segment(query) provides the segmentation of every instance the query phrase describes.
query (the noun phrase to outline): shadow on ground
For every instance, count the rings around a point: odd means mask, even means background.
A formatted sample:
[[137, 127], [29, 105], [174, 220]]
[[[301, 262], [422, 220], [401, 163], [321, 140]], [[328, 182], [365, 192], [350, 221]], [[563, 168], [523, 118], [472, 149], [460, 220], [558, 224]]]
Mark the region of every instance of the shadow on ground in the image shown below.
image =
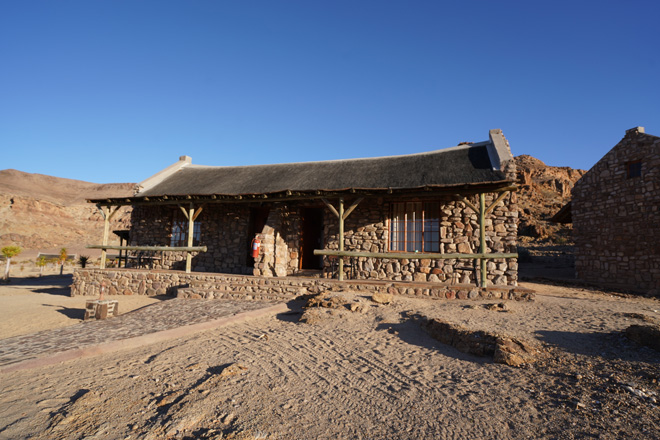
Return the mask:
[[72, 283], [73, 275], [71, 274], [66, 274], [62, 275], [47, 275], [39, 277], [11, 278], [7, 286], [33, 287], [46, 286], [60, 286], [68, 288]]
[[71, 319], [79, 320], [83, 320], [85, 313], [85, 309], [79, 308], [71, 308], [58, 305], [44, 304], [42, 306], [53, 307], [59, 308], [56, 311]]
[[382, 331], [386, 331], [397, 336], [403, 341], [407, 343], [438, 352], [445, 356], [464, 361], [483, 364], [492, 362], [492, 358], [478, 356], [463, 352], [449, 345], [443, 343], [435, 339], [422, 329], [418, 322], [413, 319], [408, 319], [404, 317], [404, 321], [400, 323], [382, 323], [377, 326], [375, 330]]
[[305, 301], [298, 300], [294, 300], [286, 303], [286, 304], [289, 309], [289, 311], [281, 313], [276, 315], [276, 319], [286, 322], [294, 323], [298, 322], [303, 313], [303, 308]]
[[639, 361], [644, 360], [652, 362], [660, 363], [660, 353], [637, 344], [626, 337], [623, 332], [586, 332], [582, 333], [578, 332], [556, 331], [537, 331], [536, 333], [541, 341], [558, 348], [569, 353], [593, 357], [599, 357], [612, 360]]
[[70, 291], [71, 291], [70, 287], [66, 286], [67, 287], [58, 287], [42, 288], [33, 290], [33, 292], [38, 293], [43, 293], [52, 295], [69, 296], [70, 296]]

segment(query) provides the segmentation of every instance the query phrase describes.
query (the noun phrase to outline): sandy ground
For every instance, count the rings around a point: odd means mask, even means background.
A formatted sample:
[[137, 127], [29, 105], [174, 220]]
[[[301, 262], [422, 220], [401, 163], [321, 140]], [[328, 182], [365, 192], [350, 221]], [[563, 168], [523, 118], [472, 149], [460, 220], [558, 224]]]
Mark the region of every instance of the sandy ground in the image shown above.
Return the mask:
[[[290, 303], [291, 311], [138, 348], [50, 366], [0, 375], [0, 438], [81, 439], [241, 438], [246, 439], [557, 439], [595, 438], [606, 439], [660, 439], [659, 407], [660, 353], [627, 340], [622, 333], [629, 325], [660, 321], [660, 301], [564, 286], [523, 283], [538, 292], [534, 302], [507, 302], [504, 311], [484, 308], [493, 301], [445, 301], [399, 298], [391, 305], [377, 305], [367, 297], [348, 292], [338, 293], [347, 301], [362, 304], [362, 312], [321, 309], [317, 324], [300, 323], [300, 303]], [[411, 316], [416, 313], [449, 321], [476, 330], [496, 331], [532, 342], [540, 348], [538, 362], [516, 369], [461, 352], [432, 339]], [[0, 302], [31, 295], [25, 292], [13, 295], [3, 287]], [[54, 307], [43, 307], [41, 315], [58, 314]], [[57, 295], [34, 291], [51, 299], [68, 299]]]
[[[93, 298], [79, 296], [70, 298], [69, 294], [72, 277], [69, 269], [60, 276], [58, 270], [52, 269], [47, 271], [40, 277], [35, 274], [12, 277], [10, 284], [0, 284], [0, 309], [4, 312], [0, 324], [0, 339], [74, 324], [83, 321], [86, 300]], [[159, 301], [157, 297], [135, 296], [106, 296], [105, 299], [120, 299], [119, 312], [124, 313]]]

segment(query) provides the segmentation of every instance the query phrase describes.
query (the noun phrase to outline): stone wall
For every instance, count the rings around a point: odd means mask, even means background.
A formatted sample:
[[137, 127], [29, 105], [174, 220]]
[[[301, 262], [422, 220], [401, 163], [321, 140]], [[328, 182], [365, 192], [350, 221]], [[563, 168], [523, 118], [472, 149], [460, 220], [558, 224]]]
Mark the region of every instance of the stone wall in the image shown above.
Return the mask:
[[495, 286], [487, 288], [477, 288], [472, 285], [441, 285], [433, 283], [423, 283], [353, 280], [341, 281], [330, 279], [299, 277], [259, 277], [246, 275], [207, 273], [187, 273], [179, 271], [171, 271], [128, 269], [92, 269], [75, 269], [71, 289], [71, 296], [99, 296], [102, 284], [106, 286], [105, 295], [169, 295], [187, 298], [225, 298], [249, 300], [290, 300], [304, 294], [315, 294], [327, 291], [334, 292], [346, 291], [361, 292], [372, 294], [378, 291], [398, 295], [424, 298], [473, 300], [489, 299], [534, 300], [534, 293], [527, 289], [510, 286]]
[[[201, 222], [200, 244], [207, 246], [208, 251], [193, 256], [192, 271], [199, 272], [249, 273], [259, 276], [274, 276], [281, 277], [300, 273], [302, 210], [311, 207], [323, 209], [322, 241], [324, 249], [338, 250], [338, 220], [331, 212], [318, 202], [305, 202], [271, 203], [266, 225], [260, 232], [261, 250], [253, 265], [247, 266], [247, 258], [252, 237], [248, 237], [250, 210], [248, 204], [207, 205], [197, 221]], [[432, 260], [423, 258], [421, 253], [420, 258], [411, 260], [364, 258], [346, 259], [346, 278], [421, 282], [476, 283], [480, 277], [478, 260]], [[344, 250], [351, 251], [388, 252], [391, 203], [408, 200], [372, 198], [363, 200], [346, 220]], [[440, 253], [478, 253], [480, 244], [478, 215], [462, 202], [447, 196], [437, 196], [427, 200], [440, 202]], [[170, 245], [173, 218], [181, 214], [178, 207], [160, 206], [153, 207], [137, 206], [133, 212], [133, 229], [131, 235], [131, 245]], [[517, 225], [518, 217], [516, 193], [509, 193], [486, 218], [486, 252], [515, 253], [517, 248]], [[487, 263], [489, 283], [499, 285], [517, 285], [517, 260], [491, 260]], [[185, 269], [185, 252], [162, 253], [162, 260], [155, 260], [152, 269]], [[336, 267], [331, 258], [324, 257], [324, 276], [331, 276]], [[497, 195], [489, 193], [486, 197], [486, 207], [492, 203]], [[478, 206], [478, 195], [467, 198], [472, 204]], [[350, 206], [352, 200], [346, 200], [346, 206]]]
[[[399, 281], [476, 283], [479, 276], [479, 264], [477, 260], [384, 259], [360, 257], [352, 260], [346, 270], [349, 276], [359, 279], [375, 279]], [[389, 244], [389, 221], [391, 201], [380, 199], [364, 200], [347, 219], [345, 223], [345, 237], [344, 250], [351, 251], [387, 252]], [[435, 198], [441, 203], [440, 220], [440, 253], [478, 253], [480, 244], [478, 215], [463, 203], [449, 198]], [[517, 253], [517, 196], [512, 192], [485, 218], [487, 252], [508, 253]], [[517, 260], [488, 260], [488, 282], [499, 285], [516, 285], [518, 280], [517, 271]], [[333, 217], [328, 217], [325, 228], [326, 248], [335, 250], [339, 249], [337, 220]], [[496, 195], [486, 195], [486, 207], [494, 201]], [[474, 205], [479, 206], [478, 195], [467, 199]]]
[[[200, 245], [207, 246], [208, 252], [193, 253], [192, 270], [198, 272], [251, 273], [252, 268], [246, 265], [250, 242], [247, 235], [249, 218], [249, 209], [243, 205], [229, 204], [225, 205], [206, 205], [197, 220], [202, 223]], [[132, 217], [131, 246], [170, 246], [174, 218], [185, 219], [178, 206], [141, 206], [134, 207]], [[155, 269], [168, 269], [181, 270], [185, 269], [186, 254], [182, 252], [157, 252], [150, 256], [157, 258], [151, 267]], [[130, 256], [137, 257], [138, 252], [132, 252]], [[133, 265], [138, 260], [133, 259]]]
[[[660, 137], [644, 134], [642, 127], [627, 131], [624, 138], [581, 178], [573, 189], [572, 212], [576, 250], [576, 269], [578, 278], [602, 286], [644, 292], [658, 289], [660, 285]], [[637, 177], [628, 177], [628, 163], [641, 161], [641, 175]]]

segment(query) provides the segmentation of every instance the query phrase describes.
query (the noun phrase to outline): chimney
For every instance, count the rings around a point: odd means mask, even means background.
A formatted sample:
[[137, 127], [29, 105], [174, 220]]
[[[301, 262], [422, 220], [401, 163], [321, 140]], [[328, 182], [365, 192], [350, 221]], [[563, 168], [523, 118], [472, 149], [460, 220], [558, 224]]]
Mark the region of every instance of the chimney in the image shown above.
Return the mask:
[[629, 135], [644, 134], [645, 132], [645, 131], [644, 127], [638, 126], [625, 131], [627, 136], [628, 135], [631, 134]]

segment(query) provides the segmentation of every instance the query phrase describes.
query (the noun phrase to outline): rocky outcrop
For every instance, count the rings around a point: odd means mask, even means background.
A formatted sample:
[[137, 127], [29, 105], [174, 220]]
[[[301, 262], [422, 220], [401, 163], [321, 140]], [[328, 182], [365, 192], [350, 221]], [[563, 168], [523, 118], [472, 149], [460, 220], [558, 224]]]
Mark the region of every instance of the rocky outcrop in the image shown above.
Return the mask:
[[550, 218], [564, 205], [571, 199], [571, 191], [575, 183], [584, 175], [586, 171], [567, 167], [558, 167], [548, 166], [541, 161], [528, 155], [515, 156], [517, 168], [517, 182], [519, 186], [518, 199], [520, 220], [519, 221], [518, 235], [522, 242], [526, 236], [535, 239], [554, 238], [561, 226], [549, 222]]

